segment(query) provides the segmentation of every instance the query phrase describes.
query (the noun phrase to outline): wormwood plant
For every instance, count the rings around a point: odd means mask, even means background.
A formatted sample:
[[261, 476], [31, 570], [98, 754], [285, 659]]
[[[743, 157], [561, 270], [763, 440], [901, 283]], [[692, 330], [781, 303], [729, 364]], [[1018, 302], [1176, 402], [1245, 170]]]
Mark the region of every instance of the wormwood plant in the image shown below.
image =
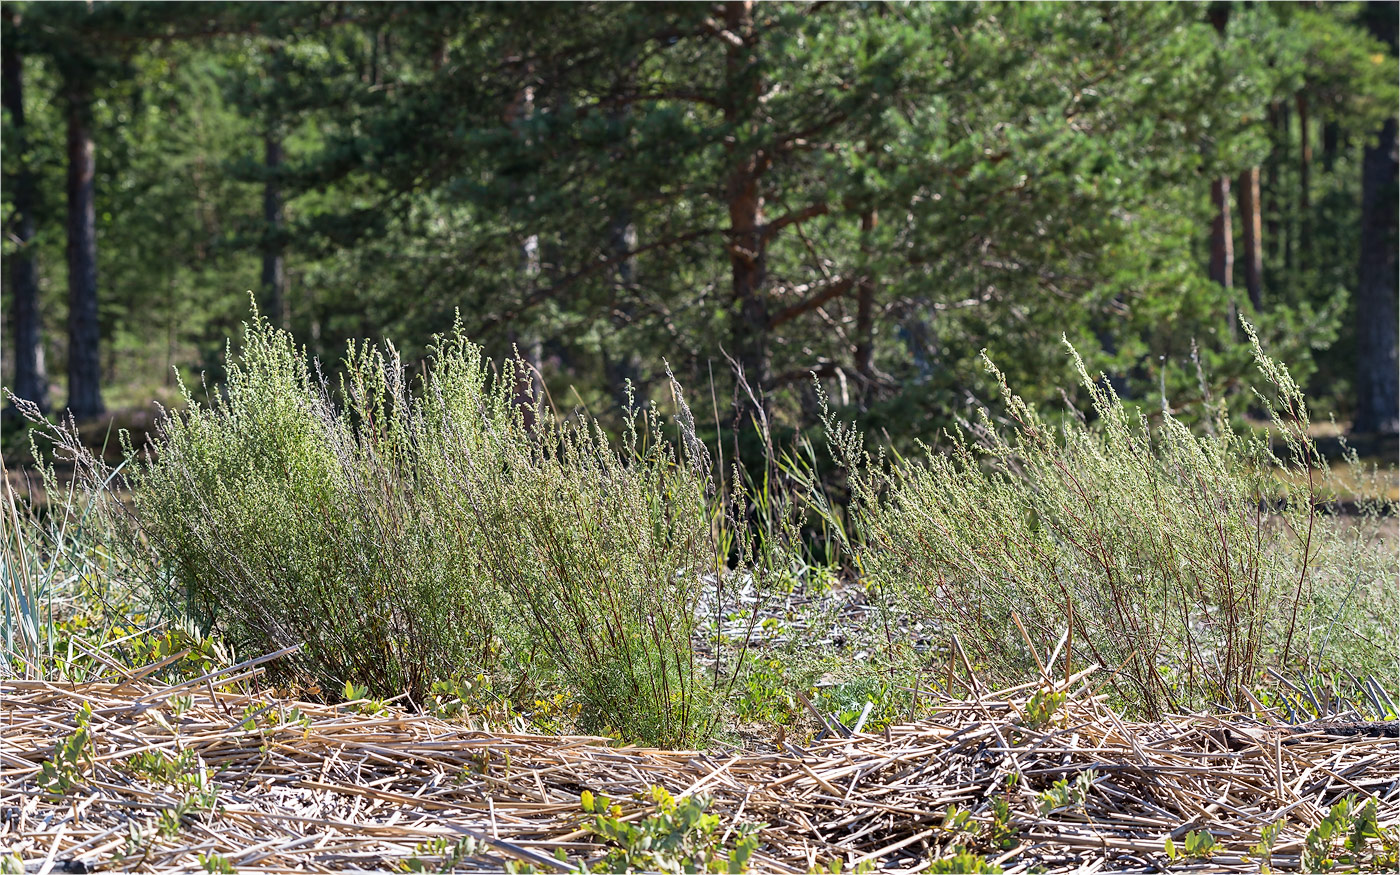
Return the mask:
[[1038, 665], [1015, 621], [1019, 618], [1038, 654], [1049, 654], [1064, 638], [1074, 666], [1101, 665], [1118, 701], [1147, 716], [1214, 703], [1247, 709], [1248, 689], [1268, 666], [1289, 674], [1341, 668], [1393, 678], [1398, 649], [1393, 629], [1395, 556], [1376, 545], [1377, 516], [1395, 512], [1395, 502], [1370, 502], [1354, 525], [1340, 526], [1325, 516], [1330, 470], [1311, 439], [1304, 396], [1284, 367], [1270, 360], [1253, 338], [1255, 358], [1270, 390], [1257, 397], [1272, 418], [1277, 450], [1265, 435], [1237, 433], [1219, 409], [1205, 434], [1196, 434], [1167, 408], [1153, 418], [1126, 406], [1106, 382], [1092, 379], [1072, 347], [1066, 346], [1092, 407], [1049, 422], [1016, 395], [989, 359], [983, 359], [1000, 383], [1007, 419], [996, 421], [988, 412], [950, 437], [952, 451], [915, 460], [869, 455], [854, 428], [826, 421], [833, 454], [848, 471], [857, 536], [854, 557], [897, 614], [933, 625], [949, 650], [959, 644], [983, 679], [1013, 683], [1047, 667]]
[[[230, 350], [227, 385], [204, 401], [185, 388], [186, 413], [164, 415], [154, 445], [138, 456], [128, 444], [130, 504], [107, 502], [118, 550], [144, 557], [155, 570], [150, 588], [164, 606], [222, 633], [243, 651], [266, 652], [301, 643], [296, 665], [326, 690], [356, 683], [385, 698], [406, 691], [420, 704], [429, 701], [434, 682], [483, 672], [518, 690], [554, 677], [581, 703], [583, 728], [614, 731], [629, 740], [671, 745], [696, 742], [711, 730], [717, 712], [710, 677], [700, 670], [692, 643], [702, 579], [718, 568], [709, 515], [710, 475], [691, 432], [679, 449], [664, 437], [658, 410], [632, 411], [621, 449], [614, 449], [594, 421], [559, 418], [535, 399], [521, 404], [517, 361], [493, 379], [491, 363], [457, 330], [440, 338], [419, 379], [410, 381], [393, 346], [351, 345], [335, 391], [290, 340], [255, 314], [240, 350]], [[92, 478], [102, 474], [99, 461], [87, 457]]]

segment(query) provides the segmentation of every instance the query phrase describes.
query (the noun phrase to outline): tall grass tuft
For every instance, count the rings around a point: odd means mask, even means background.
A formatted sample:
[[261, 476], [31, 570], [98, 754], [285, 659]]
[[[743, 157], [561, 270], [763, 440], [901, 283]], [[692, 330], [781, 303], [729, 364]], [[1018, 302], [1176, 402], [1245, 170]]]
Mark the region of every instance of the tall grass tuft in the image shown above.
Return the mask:
[[164, 414], [153, 446], [138, 454], [128, 445], [130, 502], [105, 504], [118, 550], [145, 557], [156, 599], [248, 652], [267, 652], [300, 643], [295, 667], [329, 690], [351, 682], [383, 697], [404, 693], [422, 703], [436, 681], [485, 674], [529, 694], [529, 682], [556, 677], [580, 705], [582, 728], [611, 731], [629, 740], [670, 745], [698, 742], [714, 727], [717, 697], [693, 647], [697, 602], [718, 561], [709, 518], [710, 473], [685, 440], [678, 449], [664, 437], [658, 410], [633, 411], [619, 450], [592, 420], [559, 418], [539, 403], [522, 411], [512, 362], [497, 376], [490, 361], [457, 330], [439, 339], [419, 378], [410, 380], [393, 346], [351, 345], [334, 390], [286, 334], [254, 315], [240, 350], [230, 350], [227, 384], [204, 401], [185, 390], [185, 412]]
[[[908, 622], [922, 622], [985, 679], [1015, 683], [1037, 672], [1059, 672], [1093, 663], [1103, 667], [1118, 701], [1150, 716], [1212, 704], [1246, 709], [1250, 689], [1270, 667], [1288, 674], [1349, 670], [1392, 678], [1399, 650], [1388, 614], [1394, 607], [1395, 556], [1374, 543], [1379, 514], [1395, 514], [1394, 502], [1372, 504], [1369, 515], [1347, 527], [1325, 517], [1329, 468], [1312, 441], [1304, 396], [1284, 368], [1267, 357], [1254, 339], [1255, 356], [1270, 390], [1259, 396], [1283, 445], [1276, 452], [1266, 435], [1237, 433], [1219, 410], [1207, 434], [1197, 435], [1167, 409], [1154, 419], [1125, 405], [1105, 381], [1092, 379], [1072, 347], [1066, 347], [1092, 407], [1049, 422], [1016, 396], [989, 358], [985, 364], [1000, 382], [1007, 418], [997, 422], [986, 411], [951, 437], [951, 452], [913, 460], [869, 455], [855, 429], [828, 420], [829, 441], [849, 476], [858, 542], [853, 551], [862, 571], [889, 595], [892, 607]], [[1063, 667], [1041, 665], [1058, 647], [1068, 660]]]
[[[132, 610], [131, 571], [108, 550], [110, 532], [100, 506], [114, 472], [109, 469], [105, 478], [58, 479], [52, 465], [39, 467], [43, 487], [27, 482], [27, 472], [11, 472], [0, 460], [0, 678], [14, 676], [32, 679], [86, 681], [114, 670], [120, 673], [135, 651], [150, 640], [150, 635], [179, 634], [151, 627], [144, 616]], [[31, 402], [11, 398], [26, 415], [38, 420], [39, 412]], [[31, 444], [32, 456], [43, 457]]]
[[70, 519], [66, 514], [58, 526], [48, 525], [11, 483], [5, 464], [0, 460], [0, 552], [0, 677], [16, 675], [31, 677], [44, 676], [44, 667], [54, 661], [55, 618], [63, 601], [70, 597], [76, 570], [71, 560], [76, 553], [66, 525]]

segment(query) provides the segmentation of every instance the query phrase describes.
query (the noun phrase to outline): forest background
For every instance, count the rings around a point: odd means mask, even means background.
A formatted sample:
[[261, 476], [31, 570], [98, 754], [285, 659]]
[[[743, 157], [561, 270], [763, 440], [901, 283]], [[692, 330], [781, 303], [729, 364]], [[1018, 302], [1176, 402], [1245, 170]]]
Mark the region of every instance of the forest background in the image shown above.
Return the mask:
[[905, 447], [996, 401], [996, 383], [977, 359], [984, 347], [1027, 401], [1056, 405], [1074, 378], [1059, 342], [1064, 334], [1122, 396], [1150, 411], [1189, 409], [1207, 393], [1248, 414], [1252, 359], [1240, 316], [1306, 385], [1315, 410], [1362, 435], [1397, 431], [1396, 144], [1396, 3], [984, 4], [7, 3], [3, 4], [4, 385], [20, 397], [85, 418], [178, 398], [175, 383], [219, 385], [228, 341], [249, 317], [249, 299], [330, 366], [354, 337], [392, 338], [411, 362], [455, 321], [499, 359], [516, 351], [541, 374], [552, 404], [617, 421], [632, 385], [637, 402], [668, 399], [668, 365], [721, 431], [764, 417], [781, 437], [819, 424], [816, 376], [839, 416]]

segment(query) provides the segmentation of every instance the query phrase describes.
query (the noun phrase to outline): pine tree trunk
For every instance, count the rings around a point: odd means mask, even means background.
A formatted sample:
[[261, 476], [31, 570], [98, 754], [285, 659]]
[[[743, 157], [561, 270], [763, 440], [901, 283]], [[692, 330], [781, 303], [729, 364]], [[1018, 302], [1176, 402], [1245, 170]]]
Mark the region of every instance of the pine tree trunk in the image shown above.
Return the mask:
[[[513, 377], [513, 400], [522, 417], [527, 429], [534, 429], [537, 409], [543, 394], [542, 365], [543, 343], [538, 331], [534, 327], [515, 324], [507, 332], [507, 338], [512, 347], [514, 372]], [[538, 233], [526, 233], [519, 245], [521, 285], [524, 299], [528, 299], [538, 286], [541, 270], [541, 241]], [[504, 119], [507, 125], [528, 121], [533, 114], [535, 91], [533, 85], [526, 85], [516, 93], [514, 101], [507, 107]]]
[[1286, 127], [1282, 121], [1283, 109], [1281, 102], [1274, 102], [1268, 110], [1268, 122], [1271, 147], [1265, 160], [1261, 182], [1262, 211], [1264, 219], [1265, 242], [1271, 251], [1266, 261], [1271, 274], [1277, 273], [1283, 262], [1283, 236], [1278, 207], [1279, 195], [1282, 186], [1281, 171], [1286, 140]]
[[[1227, 290], [1233, 286], [1233, 232], [1230, 213], [1230, 179], [1222, 176], [1212, 180], [1211, 195], [1215, 214], [1212, 222], [1210, 272], [1211, 279]], [[1206, 5], [1206, 15], [1221, 40], [1225, 39], [1231, 5], [1223, 2], [1213, 2]], [[1236, 320], [1235, 306], [1231, 302], [1230, 313], [1230, 328], [1233, 333]]]
[[1311, 127], [1307, 96], [1300, 92], [1296, 97], [1300, 135], [1298, 208], [1299, 218], [1298, 265], [1300, 269], [1306, 269], [1311, 249], [1312, 224], [1310, 183], [1312, 158]]
[[1334, 171], [1336, 159], [1340, 149], [1340, 125], [1334, 120], [1330, 120], [1324, 123], [1322, 130], [1322, 166], [1325, 173], [1330, 174]]
[[[1395, 433], [1400, 430], [1400, 361], [1397, 357], [1397, 271], [1397, 225], [1400, 221], [1397, 199], [1400, 165], [1397, 161], [1397, 120], [1394, 116], [1385, 122], [1375, 140], [1367, 144], [1363, 157], [1361, 236], [1355, 311], [1357, 339], [1357, 402], [1352, 431], [1360, 434]], [[1373, 35], [1388, 42], [1393, 52], [1397, 43], [1393, 4], [1373, 2], [1368, 5], [1367, 14]]]
[[284, 214], [280, 179], [276, 175], [283, 161], [283, 144], [277, 133], [270, 127], [264, 138], [266, 175], [263, 195], [264, 231], [261, 279], [264, 315], [273, 324], [283, 328], [287, 327], [285, 266], [282, 234]]
[[[763, 394], [770, 380], [766, 247], [762, 234], [763, 215], [762, 176], [766, 168], [763, 156], [731, 146], [731, 169], [725, 186], [729, 220], [728, 243], [731, 270], [732, 298], [731, 331], [736, 361], [760, 406], [766, 404]], [[753, 28], [751, 4], [748, 0], [733, 0], [725, 4], [726, 30], [741, 37], [739, 44], [728, 44], [726, 68], [728, 103], [724, 110], [727, 123], [736, 126], [747, 124], [750, 100], [756, 100], [763, 85], [752, 69], [752, 51], [749, 44]], [[755, 408], [747, 393], [740, 390], [736, 416], [741, 419], [766, 411]]]
[[[869, 402], [874, 384], [874, 308], [875, 282], [868, 269], [856, 286], [857, 301], [856, 334], [857, 339], [854, 358], [855, 370], [860, 379], [858, 394], [864, 404]], [[870, 210], [861, 215], [862, 249], [868, 258], [871, 252], [871, 238], [878, 220], [876, 211]]]
[[1210, 278], [1226, 289], [1232, 288], [1233, 283], [1233, 265], [1234, 259], [1232, 226], [1230, 208], [1230, 178], [1221, 176], [1212, 181], [1211, 193], [1215, 214], [1212, 224], [1211, 243]]
[[1262, 227], [1260, 208], [1260, 171], [1257, 166], [1242, 172], [1238, 181], [1238, 194], [1245, 264], [1245, 282], [1250, 302], [1256, 312], [1262, 309], [1262, 276], [1263, 272]]
[[[1286, 274], [1294, 270], [1296, 263], [1296, 211], [1287, 209], [1283, 205], [1291, 200], [1280, 181], [1276, 195], [1277, 199], [1275, 205], [1280, 224], [1280, 235], [1278, 241], [1281, 252], [1281, 264]], [[1279, 117], [1280, 129], [1280, 164], [1279, 169], [1281, 181], [1284, 176], [1292, 144], [1292, 133], [1291, 112], [1286, 102], [1280, 102], [1280, 113]]]
[[[10, 259], [11, 313], [14, 335], [15, 377], [12, 391], [16, 397], [32, 402], [46, 415], [49, 411], [48, 382], [44, 354], [36, 252], [34, 248], [36, 195], [34, 177], [27, 163], [26, 133], [23, 100], [22, 55], [11, 44], [3, 55], [3, 106], [10, 114], [11, 128], [14, 132], [15, 171], [12, 181], [14, 217], [8, 233], [18, 246]], [[11, 24], [18, 25], [18, 16], [11, 12]]]
[[97, 273], [97, 245], [95, 231], [95, 148], [93, 136], [91, 83], [80, 78], [71, 78], [65, 84], [67, 124], [67, 246], [69, 299], [68, 390], [67, 408], [78, 419], [95, 417], [105, 411], [100, 389], [101, 371]]
[[632, 321], [634, 308], [632, 298], [635, 282], [633, 261], [625, 256], [637, 246], [637, 233], [629, 210], [623, 208], [611, 219], [609, 243], [613, 258], [618, 259], [614, 272], [619, 298], [612, 307], [614, 328], [602, 347], [602, 363], [609, 390], [619, 411], [626, 409], [630, 401], [641, 403], [639, 398], [629, 398], [628, 385], [632, 385], [634, 392], [639, 390], [640, 363], [637, 351], [619, 340], [620, 329]]
[[1400, 430], [1400, 381], [1397, 377], [1397, 262], [1396, 254], [1397, 238], [1397, 123], [1393, 117], [1382, 128], [1377, 142], [1367, 146], [1363, 162], [1363, 191], [1361, 245], [1356, 302], [1357, 360], [1357, 404], [1353, 430], [1360, 433], [1394, 433]]

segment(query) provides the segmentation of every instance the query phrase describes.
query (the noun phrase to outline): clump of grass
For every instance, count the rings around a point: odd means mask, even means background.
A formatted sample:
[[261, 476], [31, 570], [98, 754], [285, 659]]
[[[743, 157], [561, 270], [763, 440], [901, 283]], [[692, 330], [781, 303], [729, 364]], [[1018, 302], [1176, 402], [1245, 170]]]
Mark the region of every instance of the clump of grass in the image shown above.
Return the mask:
[[[105, 502], [115, 549], [145, 561], [155, 599], [246, 651], [268, 652], [300, 644], [294, 667], [332, 691], [352, 682], [383, 698], [405, 692], [419, 704], [429, 700], [434, 682], [482, 673], [527, 699], [530, 685], [558, 681], [579, 702], [582, 727], [654, 744], [691, 744], [710, 733], [717, 713], [713, 680], [701, 668], [693, 643], [699, 595], [719, 562], [711, 533], [709, 468], [695, 453], [693, 433], [677, 448], [664, 437], [658, 410], [631, 411], [620, 451], [592, 420], [559, 418], [537, 401], [522, 410], [515, 361], [495, 376], [491, 362], [457, 330], [439, 339], [419, 378], [410, 381], [394, 347], [350, 346], [335, 390], [286, 335], [255, 315], [239, 351], [230, 350], [227, 383], [204, 402], [186, 389], [186, 412], [163, 415], [153, 445], [139, 455], [128, 445], [130, 502]], [[100, 461], [87, 456], [92, 478], [103, 471]]]
[[41, 675], [43, 666], [54, 658], [56, 605], [68, 597], [74, 570], [68, 559], [76, 553], [65, 526], [48, 526], [17, 491], [9, 478], [9, 472], [0, 459], [0, 582], [0, 677], [16, 674], [27, 676]]
[[[122, 579], [122, 571], [100, 547], [106, 532], [85, 491], [74, 484], [59, 486], [51, 471], [44, 478], [49, 487], [39, 500], [33, 488], [26, 495], [10, 478], [11, 473], [0, 460], [0, 677], [88, 679], [128, 636], [128, 590]], [[20, 408], [38, 414], [32, 404], [15, 399]]]
[[869, 455], [854, 428], [827, 421], [832, 451], [848, 473], [859, 543], [852, 550], [861, 570], [887, 595], [893, 611], [933, 626], [950, 653], [962, 650], [970, 667], [988, 681], [1017, 683], [1029, 674], [1061, 671], [1039, 661], [1055, 652], [1065, 654], [1064, 672], [1092, 663], [1105, 667], [1117, 700], [1148, 716], [1211, 704], [1248, 709], [1249, 690], [1269, 667], [1291, 675], [1340, 669], [1392, 678], [1398, 650], [1393, 629], [1395, 556], [1374, 543], [1378, 517], [1395, 512], [1395, 502], [1375, 501], [1354, 524], [1340, 527], [1325, 517], [1329, 469], [1310, 438], [1304, 396], [1283, 367], [1268, 358], [1254, 339], [1255, 356], [1270, 391], [1259, 396], [1285, 441], [1277, 454], [1264, 437], [1235, 432], [1221, 410], [1206, 434], [1196, 434], [1165, 408], [1155, 420], [1125, 404], [1105, 381], [1092, 379], [1071, 347], [1066, 346], [1092, 407], [1050, 423], [1015, 394], [989, 359], [985, 364], [1000, 382], [1007, 418], [997, 421], [987, 412], [951, 437], [951, 452], [913, 460]]

